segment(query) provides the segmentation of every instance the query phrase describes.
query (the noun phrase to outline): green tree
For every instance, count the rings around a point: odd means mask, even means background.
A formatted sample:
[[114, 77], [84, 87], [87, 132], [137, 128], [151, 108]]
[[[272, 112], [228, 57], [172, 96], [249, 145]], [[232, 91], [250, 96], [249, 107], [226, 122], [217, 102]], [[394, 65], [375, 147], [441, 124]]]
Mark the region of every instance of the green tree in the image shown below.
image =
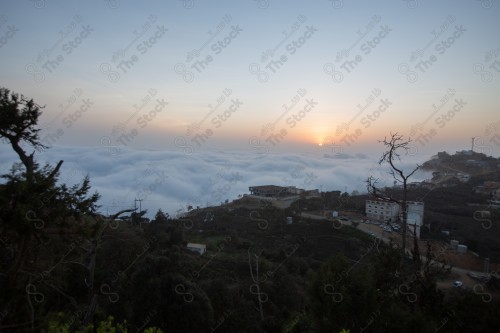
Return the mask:
[[317, 332], [335, 332], [347, 328], [353, 330], [358, 331], [368, 319], [371, 313], [377, 310], [376, 298], [377, 294], [374, 281], [361, 264], [351, 264], [345, 256], [340, 255], [331, 259], [320, 267], [313, 279], [309, 293], [311, 301], [311, 309], [312, 319]]
[[[70, 187], [58, 183], [59, 170], [64, 161], [59, 161], [54, 168], [48, 164], [41, 168], [35, 160], [35, 151], [48, 148], [40, 141], [38, 123], [42, 108], [33, 101], [0, 87], [0, 137], [9, 144], [20, 159], [20, 163], [15, 163], [9, 173], [1, 175], [5, 182], [0, 185], [0, 239], [2, 239], [2, 254], [8, 253], [8, 260], [1, 261], [0, 286], [0, 303], [4, 304], [7, 314], [3, 319], [0, 328], [23, 329], [28, 327], [35, 331], [49, 309], [65, 303], [77, 308], [78, 302], [69, 293], [69, 283], [64, 279], [65, 273], [62, 267], [78, 253], [83, 235], [91, 231], [89, 221], [96, 217], [98, 194], [89, 194], [90, 182], [86, 176], [81, 184]], [[33, 148], [31, 154], [26, 151]]]
[[155, 215], [154, 220], [151, 222], [156, 223], [163, 223], [167, 222], [169, 218], [169, 214], [168, 213], [164, 213], [161, 208], [160, 208]]

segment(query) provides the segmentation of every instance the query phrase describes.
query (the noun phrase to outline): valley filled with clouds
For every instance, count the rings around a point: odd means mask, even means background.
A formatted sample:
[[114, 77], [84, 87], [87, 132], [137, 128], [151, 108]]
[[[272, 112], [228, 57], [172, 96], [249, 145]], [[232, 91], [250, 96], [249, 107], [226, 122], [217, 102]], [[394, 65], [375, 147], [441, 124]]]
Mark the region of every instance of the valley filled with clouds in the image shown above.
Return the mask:
[[[118, 151], [112, 151], [105, 148], [55, 146], [38, 154], [37, 160], [40, 164], [49, 163], [53, 165], [60, 160], [65, 160], [61, 170], [60, 181], [69, 185], [78, 183], [88, 174], [91, 181], [92, 189], [101, 193], [101, 213], [111, 214], [123, 209], [134, 207], [134, 199], [141, 200], [141, 207], [148, 210], [147, 216], [153, 216], [159, 208], [171, 215], [175, 215], [186, 210], [188, 206], [201, 207], [219, 205], [226, 200], [232, 201], [240, 195], [249, 194], [248, 187], [268, 184], [326, 191], [338, 190], [350, 193], [355, 190], [361, 192], [366, 191], [365, 180], [371, 175], [381, 180], [381, 184], [392, 185], [394, 180], [387, 172], [389, 167], [377, 164], [379, 152], [370, 156], [362, 153], [351, 154], [320, 151], [314, 154], [299, 153], [252, 154], [247, 151], [208, 151], [192, 154], [168, 151], [144, 151], [122, 148]], [[14, 153], [8, 150], [2, 150], [0, 156], [2, 161], [1, 168], [6, 171], [17, 161]], [[413, 168], [416, 163], [426, 162], [422, 155], [412, 156], [408, 155], [403, 160], [403, 167]], [[409, 179], [413, 181], [423, 180], [431, 177], [430, 173], [422, 172]]]

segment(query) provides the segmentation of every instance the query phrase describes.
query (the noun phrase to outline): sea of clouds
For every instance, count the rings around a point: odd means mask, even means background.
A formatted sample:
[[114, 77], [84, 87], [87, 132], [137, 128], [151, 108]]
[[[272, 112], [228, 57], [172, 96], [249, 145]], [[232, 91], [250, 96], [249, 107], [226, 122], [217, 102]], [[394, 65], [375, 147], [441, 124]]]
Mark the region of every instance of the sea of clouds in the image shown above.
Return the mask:
[[[89, 175], [93, 191], [101, 193], [100, 209], [103, 214], [111, 214], [120, 210], [137, 206], [148, 210], [147, 216], [152, 217], [159, 208], [173, 216], [186, 211], [188, 206], [201, 207], [219, 205], [226, 200], [230, 201], [249, 193], [248, 186], [267, 185], [294, 186], [307, 189], [319, 189], [323, 191], [341, 190], [350, 193], [355, 190], [361, 192], [366, 192], [366, 179], [370, 175], [380, 179], [380, 184], [393, 185], [393, 179], [388, 173], [388, 165], [378, 165], [379, 154], [369, 155], [362, 153], [353, 154], [324, 152], [313, 153], [275, 153], [259, 154], [246, 151], [206, 151], [189, 154], [181, 152], [167, 151], [145, 151], [122, 148], [118, 151], [97, 147], [74, 147], [54, 146], [49, 149], [35, 155], [38, 162], [42, 165], [47, 162], [54, 165], [60, 160], [64, 160], [60, 174], [60, 181], [70, 185], [81, 182], [85, 175]], [[13, 163], [20, 161], [8, 145], [1, 144], [0, 149], [0, 174], [7, 174]], [[407, 156], [401, 165], [408, 170], [415, 167], [415, 163], [423, 163], [422, 156]], [[430, 173], [418, 172], [410, 181], [418, 181], [430, 178]]]

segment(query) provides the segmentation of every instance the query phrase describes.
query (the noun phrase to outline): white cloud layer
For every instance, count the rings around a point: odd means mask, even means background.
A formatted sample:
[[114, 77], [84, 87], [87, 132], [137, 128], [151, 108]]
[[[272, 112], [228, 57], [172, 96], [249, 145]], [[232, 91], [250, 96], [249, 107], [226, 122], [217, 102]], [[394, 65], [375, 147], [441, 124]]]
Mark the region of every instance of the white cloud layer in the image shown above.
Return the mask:
[[[93, 191], [98, 191], [101, 195], [100, 205], [103, 213], [113, 213], [121, 209], [134, 207], [134, 199], [141, 199], [141, 207], [148, 210], [148, 216], [152, 217], [159, 208], [172, 215], [190, 205], [203, 207], [207, 205], [217, 205], [227, 199], [232, 200], [248, 192], [248, 186], [271, 184], [278, 185], [290, 185], [308, 189], [321, 189], [325, 191], [338, 190], [350, 192], [354, 190], [365, 191], [366, 187], [364, 182], [369, 175], [379, 178], [388, 185], [392, 184], [392, 179], [387, 173], [388, 167], [377, 165], [378, 155], [370, 156], [360, 153], [352, 155], [319, 152], [315, 154], [296, 154], [292, 153], [270, 154], [258, 154], [246, 152], [226, 152], [208, 151], [191, 154], [168, 151], [138, 151], [124, 148], [117, 154], [113, 154], [104, 148], [88, 147], [69, 147], [55, 146], [37, 156], [37, 161], [41, 164], [48, 162], [54, 165], [60, 159], [65, 160], [61, 170], [60, 180], [70, 185], [80, 182], [87, 173], [90, 177]], [[0, 148], [0, 166], [2, 174], [7, 173], [13, 163], [19, 161], [8, 145], [2, 144]], [[423, 161], [414, 156], [407, 156], [406, 166], [410, 168]], [[420, 173], [411, 180], [415, 181], [430, 178], [429, 173]]]

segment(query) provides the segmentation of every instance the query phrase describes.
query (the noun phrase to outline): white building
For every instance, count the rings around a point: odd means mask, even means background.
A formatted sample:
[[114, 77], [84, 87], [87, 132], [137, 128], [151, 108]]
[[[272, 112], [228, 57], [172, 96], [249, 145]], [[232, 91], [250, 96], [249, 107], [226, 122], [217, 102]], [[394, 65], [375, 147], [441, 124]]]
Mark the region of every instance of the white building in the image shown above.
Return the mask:
[[412, 234], [414, 230], [414, 225], [416, 225], [416, 234], [417, 238], [420, 238], [420, 229], [423, 224], [424, 212], [424, 203], [422, 202], [409, 201], [407, 204], [407, 226]]
[[[368, 218], [381, 221], [386, 221], [390, 220], [394, 222], [399, 219], [402, 220], [400, 205], [394, 202], [387, 202], [379, 200], [366, 200], [365, 207], [365, 211]], [[413, 225], [416, 225], [417, 238], [420, 238], [420, 229], [423, 224], [424, 212], [424, 202], [408, 201], [407, 204], [407, 223], [408, 229], [412, 234], [414, 229]]]
[[387, 202], [379, 200], [366, 200], [365, 204], [365, 208], [366, 216], [370, 219], [382, 221], [389, 221], [387, 220], [395, 221], [399, 215], [399, 204], [392, 202]]
[[191, 243], [187, 243], [187, 249], [188, 249], [195, 252], [200, 253], [198, 254], [203, 255], [206, 251], [206, 245], [204, 244]]

